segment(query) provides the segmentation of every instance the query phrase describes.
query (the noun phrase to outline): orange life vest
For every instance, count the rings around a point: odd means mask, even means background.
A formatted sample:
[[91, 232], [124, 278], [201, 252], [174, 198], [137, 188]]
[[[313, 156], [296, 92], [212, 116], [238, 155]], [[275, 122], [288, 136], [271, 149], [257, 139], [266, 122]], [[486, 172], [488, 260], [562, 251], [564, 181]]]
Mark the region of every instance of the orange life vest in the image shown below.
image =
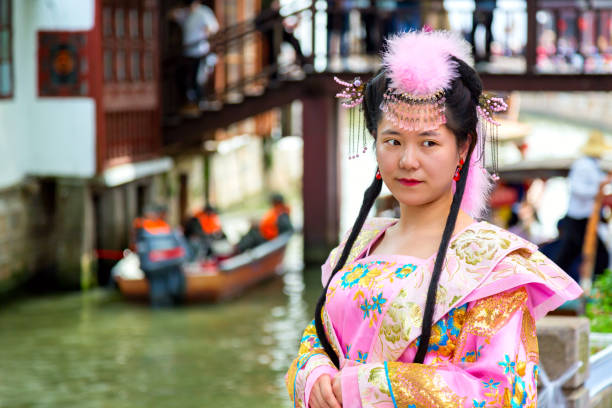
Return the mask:
[[195, 216], [198, 220], [202, 229], [205, 234], [209, 235], [221, 232], [222, 228], [221, 227], [221, 223], [220, 219], [218, 215], [214, 213], [207, 213], [202, 211], [196, 214]]
[[279, 216], [283, 214], [289, 214], [289, 208], [283, 205], [278, 205], [269, 210], [263, 217], [259, 225], [260, 233], [265, 240], [271, 240], [277, 237], [279, 233], [277, 221]]
[[166, 234], [171, 233], [171, 229], [168, 223], [161, 219], [152, 219], [142, 217], [144, 218], [136, 218], [133, 223], [133, 227], [135, 230], [142, 229], [146, 230], [149, 233], [154, 235], [159, 234]]

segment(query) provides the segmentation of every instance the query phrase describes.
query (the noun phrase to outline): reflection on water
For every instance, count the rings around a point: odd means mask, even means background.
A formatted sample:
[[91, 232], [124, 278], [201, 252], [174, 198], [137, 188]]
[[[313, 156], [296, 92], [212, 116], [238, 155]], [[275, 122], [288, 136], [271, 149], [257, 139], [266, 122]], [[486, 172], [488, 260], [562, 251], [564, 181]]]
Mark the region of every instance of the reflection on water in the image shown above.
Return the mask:
[[152, 311], [144, 305], [124, 303], [116, 294], [102, 291], [31, 298], [3, 305], [0, 314], [0, 407], [173, 407], [290, 407], [284, 386], [284, 375], [289, 364], [295, 356], [302, 331], [312, 316], [315, 300], [320, 289], [319, 271], [302, 271], [301, 236], [291, 240], [286, 259], [287, 274], [259, 286], [238, 299], [217, 305], [195, 305], [175, 310]]

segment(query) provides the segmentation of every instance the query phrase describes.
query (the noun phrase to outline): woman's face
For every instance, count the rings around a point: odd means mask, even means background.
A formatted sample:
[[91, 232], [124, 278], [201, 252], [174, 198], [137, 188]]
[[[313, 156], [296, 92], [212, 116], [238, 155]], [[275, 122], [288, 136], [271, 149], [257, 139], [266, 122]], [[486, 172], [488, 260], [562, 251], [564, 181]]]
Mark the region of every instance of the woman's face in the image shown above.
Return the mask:
[[421, 206], [435, 201], [451, 193], [452, 183], [455, 172], [461, 158], [465, 159], [467, 151], [467, 145], [460, 151], [457, 145], [455, 135], [444, 124], [433, 130], [407, 130], [394, 125], [383, 112], [383, 116], [378, 126], [376, 141], [376, 154], [380, 172], [383, 180], [395, 198], [401, 203], [408, 206]]

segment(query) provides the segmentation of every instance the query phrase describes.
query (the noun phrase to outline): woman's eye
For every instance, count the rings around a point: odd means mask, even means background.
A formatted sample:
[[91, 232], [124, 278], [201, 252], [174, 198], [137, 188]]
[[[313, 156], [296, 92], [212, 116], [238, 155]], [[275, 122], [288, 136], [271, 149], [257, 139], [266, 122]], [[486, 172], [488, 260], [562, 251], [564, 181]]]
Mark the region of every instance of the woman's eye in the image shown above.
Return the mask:
[[393, 146], [399, 146], [400, 144], [400, 142], [398, 140], [394, 139], [389, 139], [384, 142]]
[[437, 143], [435, 141], [429, 140], [427, 140], [423, 142], [423, 145], [426, 147], [432, 147], [436, 145]]

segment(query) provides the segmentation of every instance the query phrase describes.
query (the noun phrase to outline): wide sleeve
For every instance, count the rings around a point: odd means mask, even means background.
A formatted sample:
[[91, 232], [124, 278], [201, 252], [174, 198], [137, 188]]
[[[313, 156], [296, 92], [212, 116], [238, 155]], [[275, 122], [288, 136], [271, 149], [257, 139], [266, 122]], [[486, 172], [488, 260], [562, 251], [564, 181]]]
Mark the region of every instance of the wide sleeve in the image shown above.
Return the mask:
[[[439, 337], [432, 336], [425, 364], [408, 363], [396, 361], [362, 364], [341, 370], [343, 405], [347, 407], [410, 407], [532, 407], [536, 404], [538, 350], [534, 320], [528, 308], [528, 296], [524, 286], [514, 290], [501, 293], [469, 303], [463, 324], [458, 319], [446, 321], [449, 335]], [[448, 358], [441, 358], [439, 353], [442, 343], [446, 351], [453, 349]], [[453, 336], [453, 330], [457, 332], [457, 337]]]
[[310, 392], [313, 386], [321, 375], [328, 374], [333, 378], [338, 371], [324, 350], [317, 336], [314, 320], [306, 327], [302, 337], [297, 358], [294, 359], [289, 369], [285, 379], [287, 388], [289, 395], [293, 402], [295, 407], [308, 407]]

